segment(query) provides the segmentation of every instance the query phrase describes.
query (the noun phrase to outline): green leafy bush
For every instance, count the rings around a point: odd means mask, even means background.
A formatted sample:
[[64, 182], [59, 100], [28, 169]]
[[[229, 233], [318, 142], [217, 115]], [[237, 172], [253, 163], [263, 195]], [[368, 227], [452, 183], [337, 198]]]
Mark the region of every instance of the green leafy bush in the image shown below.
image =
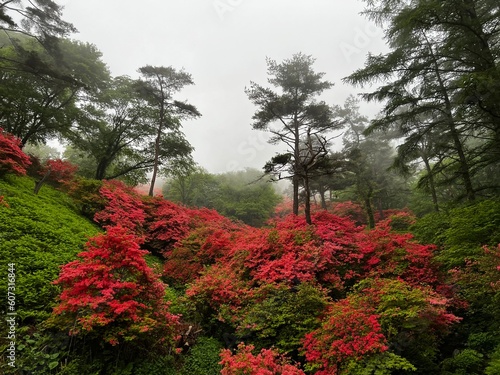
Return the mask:
[[485, 370], [485, 374], [488, 375], [495, 375], [500, 374], [500, 346], [498, 346], [494, 352], [492, 354], [488, 365]]
[[412, 231], [418, 241], [426, 243], [433, 243], [443, 248], [436, 258], [448, 269], [463, 266], [466, 258], [473, 259], [482, 254], [482, 245], [496, 246], [500, 241], [500, 200], [484, 200], [471, 205], [467, 205], [453, 209], [448, 212], [432, 213], [422, 218], [412, 227]]
[[88, 179], [80, 177], [73, 180], [68, 187], [68, 195], [71, 197], [81, 213], [83, 215], [92, 220], [95, 213], [101, 210], [105, 207], [105, 199], [101, 196], [99, 192], [103, 182], [99, 180]]
[[308, 283], [302, 283], [291, 288], [286, 286], [276, 287], [271, 285], [261, 291], [264, 298], [248, 307], [238, 329], [239, 336], [248, 336], [255, 339], [253, 343], [258, 349], [275, 347], [283, 353], [296, 353], [301, 346], [305, 334], [315, 329], [319, 326], [318, 316], [322, 313], [327, 304], [327, 299], [320, 289]]
[[443, 371], [443, 375], [478, 375], [484, 373], [482, 369], [483, 359], [483, 355], [475, 350], [469, 349], [465, 349], [458, 352], [452, 357], [445, 360], [442, 365]]
[[222, 367], [219, 363], [220, 361], [219, 353], [223, 346], [215, 339], [210, 337], [200, 337], [197, 342], [193, 347], [190, 352], [181, 371], [181, 375], [219, 375]]
[[174, 357], [170, 356], [166, 356], [153, 359], [147, 360], [136, 365], [132, 373], [135, 375], [177, 375], [178, 371], [175, 367]]

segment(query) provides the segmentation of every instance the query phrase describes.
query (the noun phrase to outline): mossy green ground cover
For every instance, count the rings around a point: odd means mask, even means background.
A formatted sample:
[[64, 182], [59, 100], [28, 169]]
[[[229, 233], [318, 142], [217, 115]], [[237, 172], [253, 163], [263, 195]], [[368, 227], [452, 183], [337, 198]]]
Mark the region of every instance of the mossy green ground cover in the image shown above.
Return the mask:
[[52, 306], [59, 292], [58, 287], [52, 284], [59, 274], [60, 266], [76, 258], [76, 254], [80, 252], [89, 236], [95, 235], [99, 230], [96, 225], [81, 216], [76, 210], [69, 196], [45, 185], [37, 196], [33, 194], [34, 181], [30, 178], [9, 175], [0, 179], [0, 195], [9, 206], [0, 205], [0, 284], [0, 292], [3, 297], [6, 293], [8, 263], [15, 263], [16, 275], [16, 310], [19, 323], [23, 325], [36, 324], [46, 319], [52, 310]]

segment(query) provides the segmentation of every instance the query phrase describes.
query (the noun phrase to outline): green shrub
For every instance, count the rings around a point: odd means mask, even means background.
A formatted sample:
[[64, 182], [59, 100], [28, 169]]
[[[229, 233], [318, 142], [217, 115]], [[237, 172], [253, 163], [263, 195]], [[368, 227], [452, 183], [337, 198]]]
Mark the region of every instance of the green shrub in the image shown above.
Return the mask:
[[164, 356], [166, 357], [161, 357], [144, 361], [139, 364], [136, 364], [132, 373], [134, 375], [177, 375], [178, 371], [175, 366], [174, 358], [171, 356]]
[[464, 265], [464, 259], [474, 259], [483, 253], [482, 245], [496, 246], [500, 241], [500, 200], [485, 200], [476, 203], [452, 209], [447, 213], [431, 213], [420, 219], [412, 227], [412, 231], [418, 241], [425, 243], [433, 243], [440, 246], [441, 250], [436, 259], [448, 269]]
[[208, 337], [200, 337], [197, 342], [190, 351], [180, 374], [183, 375], [219, 375], [222, 367], [219, 363], [220, 361], [219, 353], [222, 348], [222, 346], [216, 339]]
[[103, 182], [99, 180], [88, 179], [80, 177], [73, 180], [69, 185], [68, 195], [72, 198], [74, 202], [81, 214], [92, 220], [95, 213], [103, 209], [106, 202], [99, 192]]
[[443, 374], [448, 375], [478, 375], [483, 374], [482, 368], [483, 362], [483, 355], [474, 350], [470, 349], [465, 349], [458, 352], [452, 357], [445, 360], [442, 365], [443, 370]]
[[322, 313], [327, 303], [327, 298], [321, 290], [308, 283], [302, 283], [290, 289], [285, 286], [279, 287], [269, 286], [268, 290], [263, 290], [264, 299], [250, 306], [246, 312], [244, 318], [240, 323], [239, 336], [246, 336], [255, 339], [251, 342], [258, 349], [274, 347], [283, 353], [296, 354], [302, 343], [305, 334], [315, 329], [319, 326], [318, 316]]
[[410, 228], [416, 239], [419, 243], [430, 244], [443, 245], [446, 239], [444, 235], [445, 231], [449, 228], [450, 224], [448, 215], [443, 212], [432, 212], [417, 220], [417, 222]]
[[488, 365], [485, 370], [485, 374], [488, 375], [496, 375], [500, 374], [500, 346], [498, 346], [491, 356]]

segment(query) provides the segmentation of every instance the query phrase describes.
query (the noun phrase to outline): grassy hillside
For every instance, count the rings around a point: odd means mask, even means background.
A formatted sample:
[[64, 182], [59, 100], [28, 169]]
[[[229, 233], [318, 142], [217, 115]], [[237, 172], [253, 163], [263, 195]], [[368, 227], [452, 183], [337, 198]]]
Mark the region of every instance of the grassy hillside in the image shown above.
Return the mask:
[[59, 266], [73, 260], [78, 252], [82, 251], [82, 247], [88, 237], [98, 232], [98, 227], [78, 214], [70, 199], [64, 194], [45, 185], [37, 196], [33, 194], [34, 181], [30, 178], [10, 175], [0, 179], [0, 194], [9, 207], [0, 204], [0, 268], [2, 277], [0, 279], [0, 294], [6, 296], [7, 276], [6, 278], [8, 263], [16, 263], [16, 310], [19, 323], [25, 325], [35, 324], [47, 318], [51, 310], [54, 299], [58, 294], [58, 288], [51, 283], [59, 275]]

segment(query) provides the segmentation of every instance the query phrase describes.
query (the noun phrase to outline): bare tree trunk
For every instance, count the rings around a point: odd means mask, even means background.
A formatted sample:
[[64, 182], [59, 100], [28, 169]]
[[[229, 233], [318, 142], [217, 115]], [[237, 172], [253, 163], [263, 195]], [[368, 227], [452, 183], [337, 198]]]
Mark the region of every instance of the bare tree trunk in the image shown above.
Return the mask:
[[161, 129], [159, 129], [158, 132], [155, 142], [155, 154], [154, 159], [153, 172], [150, 185], [149, 194], [152, 197], [154, 194], [154, 188], [156, 180], [158, 169], [159, 161], [160, 145]]
[[293, 188], [293, 213], [294, 215], [298, 215], [299, 209], [299, 180], [298, 175], [294, 175], [292, 180]]
[[293, 214], [298, 216], [299, 208], [299, 176], [298, 174], [300, 170], [299, 168], [300, 164], [300, 149], [299, 124], [296, 112], [295, 112], [293, 125], [294, 129], [294, 160], [293, 173], [294, 173], [292, 181], [293, 183]]
[[325, 194], [326, 194], [326, 191], [321, 187], [320, 186], [319, 195], [320, 193], [321, 203], [321, 208], [325, 210], [327, 210], [327, 206]]
[[309, 178], [306, 171], [304, 178], [305, 201], [305, 213], [306, 223], [310, 225], [311, 224], [312, 224], [311, 214], [310, 195]]
[[373, 189], [371, 185], [367, 184], [368, 189], [367, 194], [365, 194], [363, 199], [364, 201], [365, 211], [367, 215], [369, 228], [372, 229], [375, 227], [375, 221], [372, 203], [371, 202], [372, 197]]
[[431, 193], [434, 209], [437, 212], [439, 212], [439, 207], [437, 195], [435, 186], [434, 177], [432, 173], [432, 170], [430, 166], [429, 161], [426, 157], [422, 157], [422, 158], [424, 162], [427, 173], [429, 177], [429, 187], [431, 191]]
[[51, 173], [51, 169], [49, 168], [42, 178], [38, 181], [36, 183], [34, 189], [34, 193], [36, 196], [39, 192], [39, 191]]
[[368, 219], [369, 228], [372, 229], [375, 227], [375, 221], [372, 207], [370, 198], [365, 198], [365, 208]]
[[96, 180], [100, 180], [104, 179], [106, 174], [106, 170], [108, 166], [108, 164], [107, 160], [103, 159], [101, 159], [101, 160], [98, 164], [96, 171], [95, 178]]
[[384, 220], [385, 218], [382, 202], [382, 200], [379, 195], [377, 202], [379, 216], [379, 220]]
[[155, 152], [154, 157], [153, 172], [151, 180], [149, 192], [149, 196], [153, 197], [154, 193], [154, 188], [157, 176], [159, 164], [160, 145], [161, 137], [162, 132], [165, 118], [165, 105], [164, 101], [163, 92], [162, 93], [160, 108], [160, 113], [159, 124], [157, 134], [155, 141]]

